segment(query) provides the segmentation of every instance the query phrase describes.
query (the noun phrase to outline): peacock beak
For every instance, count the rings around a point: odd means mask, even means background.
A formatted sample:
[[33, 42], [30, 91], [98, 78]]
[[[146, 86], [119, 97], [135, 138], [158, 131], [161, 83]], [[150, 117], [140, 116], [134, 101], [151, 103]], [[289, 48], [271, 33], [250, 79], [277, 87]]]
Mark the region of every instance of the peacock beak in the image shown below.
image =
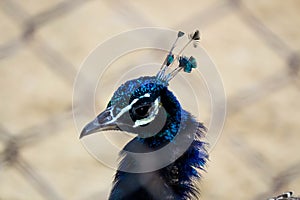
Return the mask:
[[112, 115], [111, 117], [111, 112], [109, 108], [108, 108], [101, 113], [92, 121], [85, 126], [82, 131], [80, 135], [80, 139], [85, 136], [90, 135], [90, 134], [102, 131], [111, 130], [120, 130], [119, 128], [113, 119]]

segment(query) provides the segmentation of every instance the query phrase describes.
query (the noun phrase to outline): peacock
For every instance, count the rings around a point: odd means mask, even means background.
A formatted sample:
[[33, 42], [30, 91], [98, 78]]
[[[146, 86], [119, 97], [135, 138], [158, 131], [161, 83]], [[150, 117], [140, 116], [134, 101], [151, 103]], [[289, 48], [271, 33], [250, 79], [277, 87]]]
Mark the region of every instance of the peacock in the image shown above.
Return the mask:
[[196, 59], [192, 56], [188, 57], [183, 55], [184, 50], [192, 43], [195, 48], [200, 39], [200, 35], [198, 30], [188, 35], [188, 41], [177, 54], [173, 53], [177, 43], [180, 38], [185, 37], [185, 32], [178, 31], [176, 39], [166, 57], [158, 72], [155, 76], [143, 76], [123, 83], [114, 93], [107, 105], [106, 109], [102, 112], [92, 121], [85, 126], [80, 134], [80, 138], [91, 134], [97, 132], [109, 130], [116, 130], [128, 132], [136, 135], [133, 139], [126, 144], [120, 154], [120, 160], [118, 168], [114, 178], [113, 185], [109, 198], [111, 200], [181, 200], [198, 199], [200, 194], [197, 182], [201, 179], [201, 175], [205, 170], [206, 164], [209, 158], [207, 149], [209, 144], [205, 139], [206, 128], [203, 123], [197, 121], [195, 117], [189, 112], [183, 109], [180, 103], [174, 94], [168, 88], [169, 83], [181, 70], [189, 74], [197, 65]]

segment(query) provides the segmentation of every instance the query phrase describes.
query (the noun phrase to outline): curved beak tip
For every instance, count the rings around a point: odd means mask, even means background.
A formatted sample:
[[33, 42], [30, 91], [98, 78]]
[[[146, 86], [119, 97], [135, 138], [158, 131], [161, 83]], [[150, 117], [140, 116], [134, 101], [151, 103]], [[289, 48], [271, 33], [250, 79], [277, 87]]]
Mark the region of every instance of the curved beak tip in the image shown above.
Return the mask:
[[89, 134], [89, 132], [84, 128], [81, 132], [79, 138], [80, 139], [81, 139], [85, 136]]
[[83, 137], [91, 134], [94, 133], [107, 130], [119, 130], [119, 128], [115, 122], [110, 120], [113, 118], [111, 117], [107, 117], [111, 114], [110, 110], [106, 110], [101, 113], [92, 121], [87, 124], [82, 130], [80, 134], [79, 139], [82, 139]]
[[79, 138], [80, 139], [81, 139], [88, 134], [88, 133], [85, 128], [81, 131]]
[[83, 137], [93, 133], [98, 132], [99, 128], [100, 130], [101, 125], [99, 123], [97, 118], [95, 119], [91, 122], [89, 123], [82, 129], [79, 139], [83, 138]]

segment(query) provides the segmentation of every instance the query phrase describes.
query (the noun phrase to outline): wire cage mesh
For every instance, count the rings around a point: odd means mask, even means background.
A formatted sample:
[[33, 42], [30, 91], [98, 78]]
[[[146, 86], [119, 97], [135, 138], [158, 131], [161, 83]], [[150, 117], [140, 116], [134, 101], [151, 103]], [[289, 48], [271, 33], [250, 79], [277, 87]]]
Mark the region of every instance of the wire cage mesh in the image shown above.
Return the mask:
[[0, 199], [105, 199], [109, 191], [114, 171], [102, 165], [87, 154], [80, 144], [72, 119], [72, 85], [82, 60], [96, 44], [113, 34], [133, 28], [154, 26], [169, 27], [176, 30], [192, 30], [198, 27], [203, 33], [203, 45], [219, 67], [227, 94], [228, 106], [228, 113], [222, 137], [212, 153], [208, 169], [201, 183], [201, 199], [265, 199], [287, 190], [293, 190], [300, 193], [300, 156], [299, 152], [300, 86], [299, 75], [300, 59], [299, 48], [300, 44], [299, 13], [300, 3], [296, 0], [281, 1], [277, 0], [249, 1], [243, 0], [201, 1], [195, 0], [170, 2], [130, 1], [90, 1], [79, 0], [31, 1], [1, 0], [0, 19], [0, 84], [1, 90], [0, 111]]

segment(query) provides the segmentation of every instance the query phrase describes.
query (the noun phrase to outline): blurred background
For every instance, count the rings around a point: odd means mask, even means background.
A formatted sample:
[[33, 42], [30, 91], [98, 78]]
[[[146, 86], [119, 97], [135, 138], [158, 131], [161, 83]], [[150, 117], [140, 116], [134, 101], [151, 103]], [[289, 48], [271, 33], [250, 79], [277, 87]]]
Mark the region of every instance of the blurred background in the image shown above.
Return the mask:
[[0, 151], [0, 200], [43, 199], [76, 199], [81, 200], [106, 199], [111, 186], [114, 171], [100, 163], [87, 153], [79, 141], [72, 114], [72, 96], [74, 79], [82, 61], [97, 44], [120, 32], [140, 27], [162, 27], [189, 32], [197, 28], [201, 30], [203, 38], [201, 43], [218, 67], [223, 80], [227, 96], [228, 110], [225, 126], [221, 138], [211, 153], [209, 165], [200, 184], [202, 199], [263, 199], [288, 190], [293, 190], [296, 194], [300, 195], [300, 91], [300, 50], [300, 0], [255, 0], [211, 0], [164, 1], [78, 0], [29, 0], [25, 1], [11, 0], [0, 0]]

